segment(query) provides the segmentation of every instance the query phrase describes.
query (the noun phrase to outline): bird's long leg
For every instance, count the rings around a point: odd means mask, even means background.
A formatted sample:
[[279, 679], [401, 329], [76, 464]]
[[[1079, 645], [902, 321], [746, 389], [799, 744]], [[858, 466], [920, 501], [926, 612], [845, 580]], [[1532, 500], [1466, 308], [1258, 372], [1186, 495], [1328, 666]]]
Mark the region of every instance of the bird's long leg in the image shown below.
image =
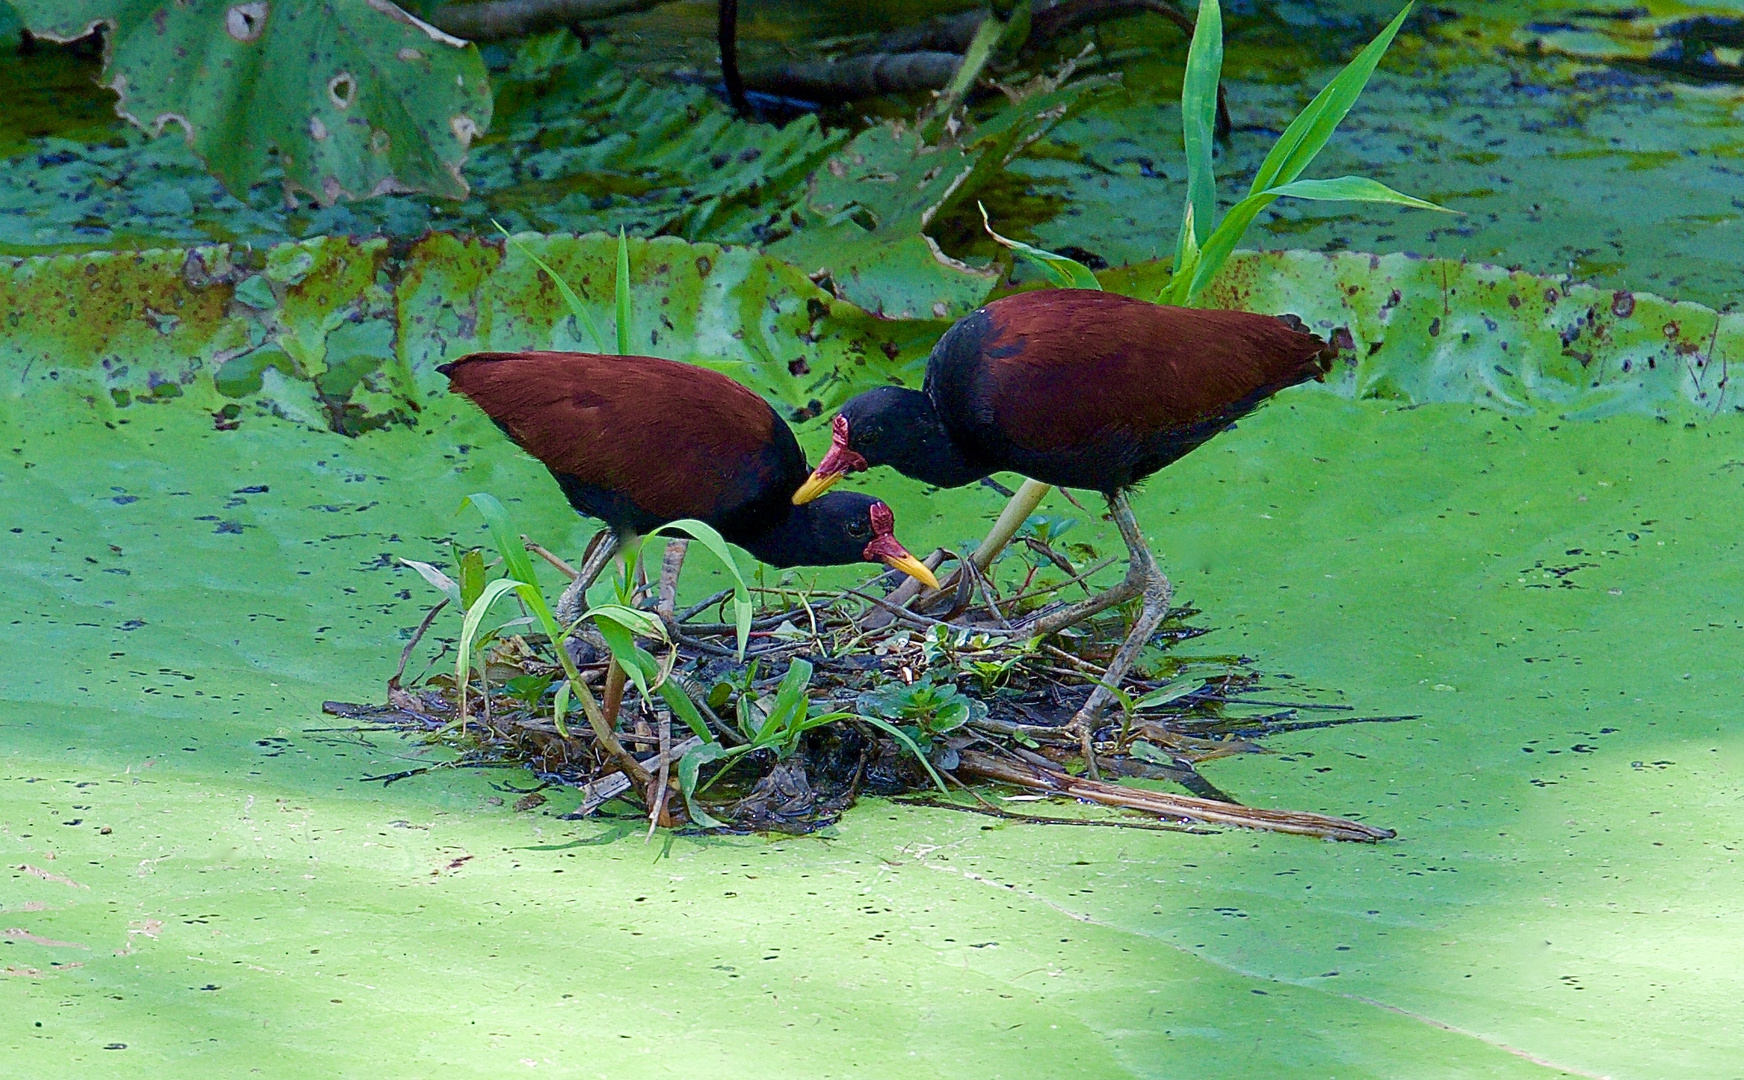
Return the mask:
[[689, 546], [689, 540], [674, 538], [666, 542], [658, 588], [655, 610], [656, 614], [674, 637], [679, 633], [675, 612], [676, 594], [678, 580]]
[[985, 573], [1051, 489], [1049, 485], [1026, 478], [1017, 493], [1013, 495], [990, 531], [970, 557], [979, 571]]
[[620, 539], [614, 530], [608, 528], [598, 532], [590, 542], [579, 571], [560, 597], [554, 611], [555, 617], [561, 626], [567, 627], [576, 621], [586, 609], [585, 594], [620, 547]]
[[1130, 557], [1128, 572], [1121, 582], [1094, 596], [1051, 612], [1046, 612], [1024, 624], [1021, 629], [1031, 636], [1052, 634], [1077, 624], [1110, 608], [1146, 593], [1154, 579], [1162, 581], [1165, 594], [1168, 587], [1146, 545], [1133, 517], [1123, 491], [1108, 497], [1110, 514], [1129, 549]]
[[1130, 585], [1136, 578], [1142, 581], [1139, 591], [1143, 597], [1143, 607], [1129, 634], [1109, 664], [1102, 679], [1070, 723], [1087, 747], [1095, 724], [1113, 696], [1111, 688], [1117, 688], [1168, 612], [1172, 591], [1169, 581], [1158, 567], [1142, 535], [1124, 491], [1116, 491], [1108, 500], [1112, 516], [1131, 553], [1132, 560], [1124, 587]]

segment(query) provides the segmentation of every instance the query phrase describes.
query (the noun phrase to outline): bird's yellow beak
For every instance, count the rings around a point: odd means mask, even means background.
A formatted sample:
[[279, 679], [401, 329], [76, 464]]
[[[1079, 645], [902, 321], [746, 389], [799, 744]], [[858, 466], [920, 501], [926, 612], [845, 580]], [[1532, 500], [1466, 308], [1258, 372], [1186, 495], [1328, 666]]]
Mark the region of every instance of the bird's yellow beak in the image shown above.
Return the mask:
[[894, 569], [900, 570], [917, 580], [929, 588], [936, 591], [941, 587], [933, 572], [922, 562], [904, 549], [900, 555], [890, 555], [882, 557], [882, 562]]
[[939, 584], [933, 572], [922, 562], [913, 556], [894, 536], [894, 514], [884, 502], [875, 502], [869, 509], [869, 519], [875, 538], [864, 548], [863, 557], [868, 561], [876, 561], [906, 573], [931, 589], [938, 590]]
[[792, 497], [793, 505], [803, 505], [818, 498], [850, 472], [867, 469], [868, 464], [865, 458], [849, 447], [849, 421], [845, 416], [837, 415], [832, 422], [832, 445], [823, 459]]
[[846, 474], [845, 470], [826, 473], [821, 464], [794, 493], [791, 500], [794, 505], [803, 505], [816, 499], [842, 479]]

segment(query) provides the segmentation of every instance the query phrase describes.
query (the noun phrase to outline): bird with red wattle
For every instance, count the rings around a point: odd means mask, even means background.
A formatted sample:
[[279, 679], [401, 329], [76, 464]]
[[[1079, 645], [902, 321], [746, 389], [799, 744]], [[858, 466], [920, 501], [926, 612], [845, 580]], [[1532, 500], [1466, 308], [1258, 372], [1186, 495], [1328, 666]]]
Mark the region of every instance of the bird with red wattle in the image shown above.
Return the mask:
[[1294, 317], [1171, 307], [1095, 290], [1056, 289], [1019, 293], [993, 302], [957, 321], [932, 348], [922, 390], [883, 386], [851, 398], [834, 419], [832, 448], [793, 498], [799, 504], [818, 497], [848, 473], [885, 464], [928, 484], [955, 488], [1007, 470], [1043, 483], [1101, 491], [1131, 556], [1124, 582], [1076, 605], [1037, 614], [1027, 631], [1048, 633], [1140, 595], [1144, 609], [1099, 684], [1072, 721], [1083, 740], [1169, 609], [1171, 590], [1134, 519], [1127, 495], [1132, 486], [1209, 440], [1283, 388], [1324, 376], [1337, 353]]

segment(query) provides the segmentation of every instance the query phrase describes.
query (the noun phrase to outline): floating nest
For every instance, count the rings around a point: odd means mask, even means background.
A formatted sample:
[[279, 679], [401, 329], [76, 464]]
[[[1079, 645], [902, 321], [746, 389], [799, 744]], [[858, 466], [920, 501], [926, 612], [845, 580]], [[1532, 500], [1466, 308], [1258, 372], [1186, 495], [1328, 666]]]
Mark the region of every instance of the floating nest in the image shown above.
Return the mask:
[[[488, 646], [484, 670], [470, 674], [463, 705], [453, 670], [426, 674], [454, 652], [448, 639], [420, 676], [404, 683], [406, 663], [442, 607], [434, 608], [404, 652], [384, 705], [327, 702], [324, 711], [358, 724], [397, 731], [449, 752], [443, 762], [369, 779], [386, 783], [451, 767], [526, 767], [539, 782], [515, 804], [530, 810], [553, 788], [580, 789], [581, 804], [564, 817], [632, 814], [667, 827], [806, 833], [832, 823], [863, 794], [1028, 822], [1168, 829], [1229, 825], [1356, 841], [1390, 839], [1393, 831], [1338, 817], [1244, 806], [1198, 771], [1200, 762], [1239, 754], [1268, 753], [1263, 741], [1274, 735], [1353, 723], [1397, 722], [1414, 716], [1358, 716], [1349, 705], [1301, 700], [1286, 676], [1265, 677], [1246, 656], [1180, 656], [1178, 645], [1209, 632], [1193, 607], [1173, 608], [1125, 684], [1126, 697], [1085, 737], [1070, 724], [1129, 629], [1134, 612], [1118, 607], [1045, 639], [1024, 635], [1023, 622], [1084, 582], [1097, 567], [1045, 585], [1032, 572], [1014, 596], [998, 597], [987, 581], [916, 604], [894, 574], [839, 592], [763, 588], [743, 661], [725, 613], [729, 590], [681, 612], [650, 602], [668, 626], [668, 642], [651, 644], [664, 675], [686, 691], [709, 727], [707, 741], [674, 718], [654, 685], [648, 697], [625, 687], [613, 730], [657, 783], [639, 790], [584, 723], [554, 724], [553, 691], [564, 679], [553, 644], [540, 633], [501, 634]], [[811, 669], [798, 722], [788, 715], [785, 737], [758, 739], [796, 662]], [[567, 645], [585, 683], [607, 684], [608, 650], [585, 626]], [[680, 762], [706, 741], [728, 748], [767, 743], [701, 766], [683, 792]], [[1053, 816], [1017, 810], [1057, 800], [1073, 807]]]

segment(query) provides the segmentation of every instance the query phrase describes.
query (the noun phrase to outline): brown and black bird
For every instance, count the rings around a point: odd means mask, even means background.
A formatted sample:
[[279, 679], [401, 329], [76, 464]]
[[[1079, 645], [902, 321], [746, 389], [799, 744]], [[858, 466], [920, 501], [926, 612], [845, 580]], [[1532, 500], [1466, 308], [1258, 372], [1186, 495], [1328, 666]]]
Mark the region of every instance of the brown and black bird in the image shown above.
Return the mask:
[[620, 541], [677, 519], [700, 519], [763, 562], [779, 567], [881, 562], [936, 587], [932, 573], [895, 539], [890, 508], [868, 495], [843, 492], [800, 506], [791, 497], [807, 476], [807, 460], [788, 426], [760, 396], [724, 375], [694, 365], [651, 357], [531, 351], [476, 353], [439, 367], [452, 388], [472, 400], [516, 443], [546, 466], [575, 510], [608, 523]]
[[[1116, 686], [1168, 611], [1170, 591], [1132, 516], [1125, 490], [1202, 444], [1283, 388], [1325, 375], [1336, 353], [1294, 317], [1164, 306], [1101, 291], [1060, 289], [1021, 293], [995, 301], [956, 322], [936, 344], [929, 357], [922, 391], [886, 386], [853, 397], [835, 417], [832, 448], [793, 499], [799, 504], [818, 497], [847, 473], [884, 464], [927, 483], [953, 488], [1008, 470], [1044, 483], [1102, 491], [1132, 556], [1125, 582], [1078, 605], [1041, 615], [1030, 628], [1038, 633], [1057, 629], [1138, 595], [1145, 597], [1142, 615], [1108, 669], [1106, 684]], [[1077, 716], [1081, 729], [1093, 721], [1112, 696], [1100, 685]]]

